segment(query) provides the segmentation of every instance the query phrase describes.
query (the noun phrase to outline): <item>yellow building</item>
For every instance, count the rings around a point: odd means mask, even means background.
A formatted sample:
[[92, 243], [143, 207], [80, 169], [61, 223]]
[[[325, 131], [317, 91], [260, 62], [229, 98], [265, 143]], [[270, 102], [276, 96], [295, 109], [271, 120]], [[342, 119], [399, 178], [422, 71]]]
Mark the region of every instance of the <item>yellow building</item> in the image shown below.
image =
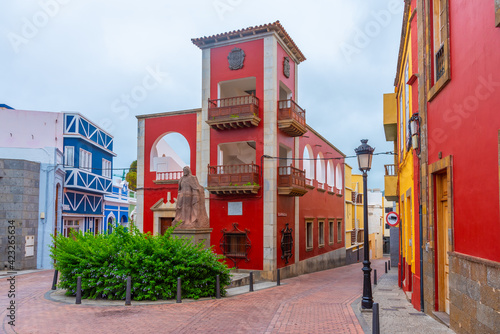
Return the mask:
[[[405, 15], [403, 20], [402, 41], [400, 46], [394, 93], [384, 95], [384, 126], [386, 141], [394, 141], [394, 152], [396, 153], [393, 164], [385, 166], [385, 196], [388, 201], [394, 201], [400, 218], [400, 259], [399, 276], [403, 289], [411, 295], [415, 286], [420, 284], [419, 264], [416, 263], [415, 251], [419, 251], [418, 245], [415, 239], [415, 223], [418, 223], [418, 199], [414, 198], [418, 195], [414, 185], [416, 180], [414, 175], [415, 165], [418, 161], [411, 143], [409, 124], [411, 118], [418, 110], [413, 110], [414, 99], [416, 103], [419, 95], [413, 96], [412, 92], [416, 91], [418, 85], [416, 64], [417, 54], [412, 54], [418, 50], [412, 50], [410, 41], [412, 33], [410, 27], [411, 11], [408, 3], [405, 8]], [[415, 299], [411, 301], [415, 305]]]
[[363, 235], [364, 231], [363, 212], [363, 179], [361, 174], [352, 174], [352, 167], [345, 163], [345, 230], [346, 250], [346, 264], [354, 263], [363, 260]]

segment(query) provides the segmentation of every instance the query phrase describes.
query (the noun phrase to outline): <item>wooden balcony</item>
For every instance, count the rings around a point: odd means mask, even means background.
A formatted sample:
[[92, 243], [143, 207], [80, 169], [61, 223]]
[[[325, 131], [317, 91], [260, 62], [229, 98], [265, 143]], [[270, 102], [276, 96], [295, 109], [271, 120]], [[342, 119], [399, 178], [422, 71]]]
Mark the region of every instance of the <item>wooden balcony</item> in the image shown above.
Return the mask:
[[385, 165], [385, 170], [384, 183], [385, 189], [385, 198], [389, 201], [398, 201], [398, 197], [397, 180], [398, 176], [397, 175], [397, 166], [395, 165]]
[[296, 168], [291, 166], [282, 166], [278, 168], [278, 194], [288, 196], [302, 196], [307, 193], [306, 184], [305, 171]]
[[278, 128], [289, 135], [293, 137], [300, 136], [307, 132], [305, 117], [305, 111], [297, 104], [291, 99], [287, 100], [282, 100], [278, 101]]
[[245, 95], [247, 96], [242, 96], [212, 100], [208, 99], [208, 118], [206, 122], [213, 128], [219, 130], [257, 126], [261, 120], [258, 116], [259, 112], [259, 102], [258, 98], [252, 95]]
[[173, 171], [169, 172], [156, 172], [156, 179], [152, 181], [156, 184], [169, 184], [178, 183], [179, 179], [183, 176], [183, 171]]
[[228, 165], [208, 166], [208, 172], [207, 189], [210, 193], [219, 195], [236, 194], [257, 194], [260, 188], [259, 182], [260, 172], [260, 166], [253, 164]]

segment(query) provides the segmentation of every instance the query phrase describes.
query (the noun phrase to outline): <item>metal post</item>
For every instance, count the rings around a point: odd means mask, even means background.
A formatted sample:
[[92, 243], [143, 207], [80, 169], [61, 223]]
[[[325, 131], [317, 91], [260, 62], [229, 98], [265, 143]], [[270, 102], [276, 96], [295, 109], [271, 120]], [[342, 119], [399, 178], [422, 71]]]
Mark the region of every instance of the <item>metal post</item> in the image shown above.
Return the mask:
[[220, 279], [219, 275], [216, 275], [216, 299], [220, 299], [221, 298], [220, 289]]
[[391, 270], [391, 262], [389, 259], [388, 264], [388, 269]]
[[363, 186], [364, 220], [364, 254], [363, 267], [362, 269], [364, 277], [363, 282], [363, 286], [362, 309], [372, 309], [373, 303], [371, 283], [371, 271], [369, 257], [369, 242], [368, 219], [367, 186], [367, 172], [363, 170]]
[[249, 277], [249, 292], [253, 292], [254, 291], [253, 286], [253, 272], [250, 272]]
[[56, 290], [56, 286], [58, 278], [58, 270], [55, 270], [53, 280], [52, 286], [52, 290]]
[[387, 274], [388, 273], [388, 269], [387, 262], [385, 262], [385, 273]]
[[77, 279], [77, 284], [76, 299], [75, 304], [81, 304], [81, 276], [78, 276]]
[[377, 285], [377, 271], [378, 270], [374, 269], [374, 285]]
[[131, 276], [129, 276], [127, 277], [126, 286], [126, 299], [125, 304], [126, 306], [130, 306], [131, 304]]
[[379, 310], [379, 305], [378, 303], [374, 303], [373, 305], [373, 309], [372, 328], [372, 333], [375, 334], [380, 334], [380, 329]]
[[280, 269], [277, 269], [277, 284], [279, 287], [280, 283]]
[[181, 279], [182, 278], [178, 277], [177, 282], [177, 303], [182, 303], [181, 294]]

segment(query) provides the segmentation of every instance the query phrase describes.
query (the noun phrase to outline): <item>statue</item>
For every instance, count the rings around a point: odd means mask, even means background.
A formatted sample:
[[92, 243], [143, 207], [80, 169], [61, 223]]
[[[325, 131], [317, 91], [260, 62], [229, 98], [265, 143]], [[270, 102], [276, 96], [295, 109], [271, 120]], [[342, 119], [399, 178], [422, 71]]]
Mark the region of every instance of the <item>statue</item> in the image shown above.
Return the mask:
[[180, 229], [188, 229], [209, 228], [209, 220], [206, 212], [204, 198], [205, 200], [204, 188], [199, 183], [196, 176], [192, 175], [190, 168], [187, 166], [183, 168], [183, 175], [180, 179], [178, 185], [178, 193], [176, 205], [176, 214], [172, 225], [177, 224], [180, 220], [181, 224], [177, 227]]

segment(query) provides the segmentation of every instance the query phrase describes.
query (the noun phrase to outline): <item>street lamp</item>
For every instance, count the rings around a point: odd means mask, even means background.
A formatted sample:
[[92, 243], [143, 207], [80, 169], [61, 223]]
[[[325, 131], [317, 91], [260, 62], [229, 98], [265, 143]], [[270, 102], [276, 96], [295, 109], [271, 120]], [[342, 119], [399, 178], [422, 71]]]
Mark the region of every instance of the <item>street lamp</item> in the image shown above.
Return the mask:
[[357, 148], [355, 150], [358, 160], [359, 169], [363, 172], [363, 181], [364, 203], [363, 207], [364, 213], [364, 256], [362, 272], [363, 270], [363, 295], [361, 304], [363, 309], [372, 309], [373, 303], [371, 284], [371, 271], [369, 257], [369, 247], [368, 240], [369, 242], [368, 219], [367, 186], [367, 172], [371, 169], [371, 165], [374, 148], [373, 148], [367, 144], [368, 140], [364, 139], [360, 141], [362, 144]]
[[411, 141], [413, 149], [416, 150], [419, 148], [419, 142], [420, 124], [420, 120], [419, 115], [420, 114], [417, 113], [413, 114], [409, 121], [410, 129]]

